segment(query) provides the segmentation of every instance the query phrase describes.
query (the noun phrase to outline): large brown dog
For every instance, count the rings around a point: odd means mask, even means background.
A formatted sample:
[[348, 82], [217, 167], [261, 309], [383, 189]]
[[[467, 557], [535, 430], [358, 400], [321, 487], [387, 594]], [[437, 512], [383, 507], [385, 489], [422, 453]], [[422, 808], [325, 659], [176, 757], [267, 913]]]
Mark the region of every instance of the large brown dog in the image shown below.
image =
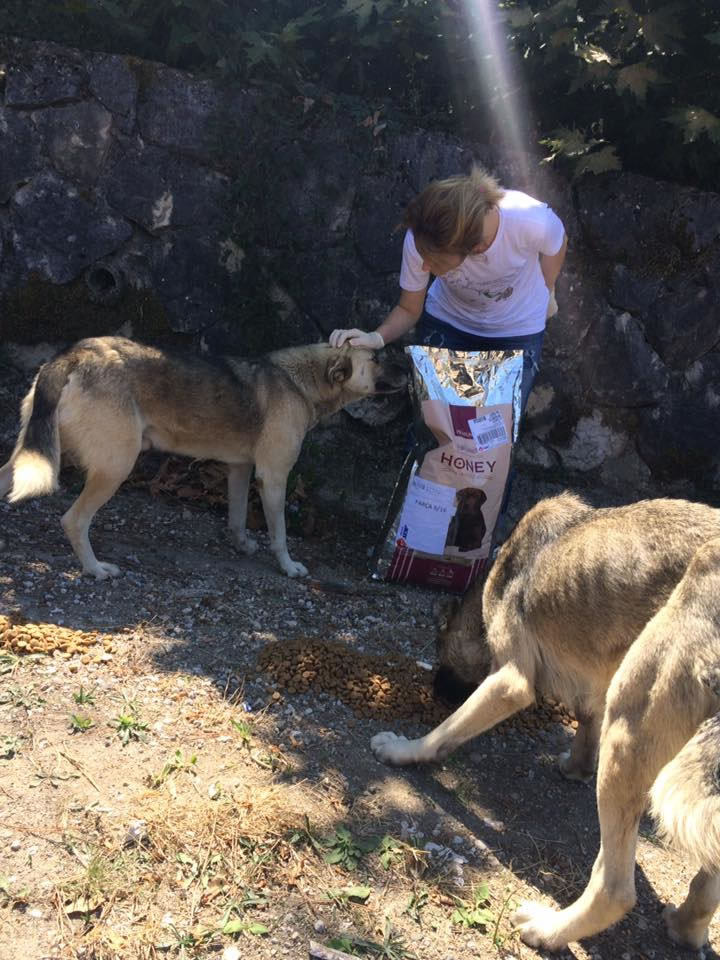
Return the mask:
[[[588, 886], [577, 902], [562, 912], [532, 904], [521, 907], [515, 918], [525, 941], [555, 950], [615, 923], [634, 904], [634, 856], [638, 825], [651, 786], [667, 763], [654, 788], [655, 809], [668, 833], [702, 864], [684, 904], [666, 917], [673, 938], [697, 947], [707, 937], [707, 927], [720, 898], [720, 785], [717, 771], [720, 749], [720, 689], [720, 511], [681, 500], [648, 500], [625, 507], [594, 510], [569, 493], [539, 503], [524, 517], [500, 551], [483, 588], [471, 589], [442, 636], [440, 660], [451, 673], [460, 664], [465, 680], [482, 678], [489, 649], [490, 673], [455, 713], [428, 735], [412, 742], [387, 732], [374, 737], [371, 745], [378, 759], [394, 765], [440, 759], [462, 743], [532, 703], [537, 693], [553, 696], [574, 707], [580, 723], [570, 753], [561, 760], [565, 774], [587, 780], [593, 773], [599, 741], [598, 806], [603, 843]], [[481, 640], [483, 620], [488, 644]]]
[[318, 420], [363, 397], [405, 389], [406, 375], [393, 361], [370, 350], [332, 347], [322, 343], [276, 351], [255, 362], [227, 356], [214, 359], [181, 357], [116, 336], [83, 340], [42, 367], [22, 405], [20, 435], [10, 460], [0, 470], [0, 497], [8, 493], [12, 502], [56, 490], [61, 454], [66, 453], [87, 472], [83, 491], [63, 517], [61, 523], [85, 572], [103, 580], [120, 572], [114, 564], [97, 560], [87, 534], [94, 515], [129, 475], [140, 451], [152, 448], [200, 459], [214, 459], [228, 464], [229, 525], [239, 548], [250, 555], [258, 548], [245, 529], [249, 483], [254, 465], [272, 548], [283, 571], [290, 577], [307, 575], [307, 569], [288, 555], [284, 512], [287, 477], [299, 454], [305, 434]]

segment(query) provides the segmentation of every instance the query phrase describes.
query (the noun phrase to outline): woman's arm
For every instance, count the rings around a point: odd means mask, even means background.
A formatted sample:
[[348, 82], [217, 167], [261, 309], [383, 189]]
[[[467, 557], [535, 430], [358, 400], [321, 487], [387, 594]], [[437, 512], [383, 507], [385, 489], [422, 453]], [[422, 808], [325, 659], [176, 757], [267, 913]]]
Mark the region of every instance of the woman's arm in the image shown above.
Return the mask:
[[425, 298], [425, 290], [415, 291], [408, 291], [401, 288], [401, 295], [398, 302], [377, 330], [369, 333], [356, 329], [344, 329], [334, 330], [329, 337], [330, 346], [338, 347], [347, 341], [353, 346], [368, 347], [372, 349], [380, 349], [386, 344], [399, 338], [416, 324], [422, 312]]
[[377, 328], [377, 332], [382, 336], [384, 343], [388, 343], [397, 339], [410, 330], [416, 324], [422, 313], [426, 290], [414, 291], [401, 290], [401, 295], [398, 302], [381, 325]]
[[560, 250], [554, 255], [539, 254], [539, 258], [540, 266], [546, 285], [551, 292], [553, 291], [557, 278], [561, 270], [566, 254], [568, 242], [567, 235], [565, 235]]

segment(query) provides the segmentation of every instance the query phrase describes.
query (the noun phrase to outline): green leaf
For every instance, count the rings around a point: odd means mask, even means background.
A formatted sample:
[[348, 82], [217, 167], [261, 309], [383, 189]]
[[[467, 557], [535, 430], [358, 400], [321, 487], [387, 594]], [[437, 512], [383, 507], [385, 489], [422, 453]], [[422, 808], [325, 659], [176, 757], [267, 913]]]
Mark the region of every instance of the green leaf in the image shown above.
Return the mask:
[[240, 932], [246, 928], [246, 923], [239, 918], [235, 918], [228, 921], [222, 928], [222, 933], [228, 935]]
[[369, 837], [367, 838], [361, 838], [354, 842], [355, 844], [360, 851], [364, 853], [374, 852], [378, 847], [380, 840], [376, 837]]
[[550, 148], [552, 156], [562, 155], [570, 158], [586, 154], [591, 145], [581, 130], [565, 127], [560, 127], [553, 131], [551, 136], [540, 141], [544, 145]]
[[664, 52], [677, 52], [682, 50], [681, 40], [685, 38], [685, 33], [678, 19], [683, 9], [682, 3], [671, 3], [666, 6], [641, 17], [642, 30], [646, 43], [651, 47]]
[[574, 172], [574, 177], [577, 178], [586, 173], [598, 174], [609, 171], [622, 169], [622, 165], [617, 155], [615, 147], [608, 145], [599, 150], [591, 152], [579, 159]]
[[488, 900], [489, 896], [489, 885], [486, 883], [482, 883], [475, 892], [474, 899], [476, 904], [482, 903]]
[[688, 105], [674, 109], [666, 119], [683, 131], [683, 143], [690, 143], [696, 141], [704, 134], [714, 143], [720, 143], [720, 118], [701, 107]]
[[618, 71], [616, 79], [616, 90], [621, 91], [628, 90], [635, 98], [641, 101], [645, 101], [647, 92], [649, 86], [665, 82], [658, 72], [643, 63], [637, 63], [622, 68]]
[[340, 848], [335, 848], [326, 852], [323, 857], [324, 861], [329, 864], [335, 864], [339, 863], [344, 859], [346, 855], [344, 850]]
[[362, 902], [366, 902], [373, 890], [368, 886], [349, 886], [342, 889], [342, 891], [348, 899]]
[[613, 65], [618, 62], [610, 53], [598, 45], [590, 43], [584, 44], [577, 44], [575, 49], [576, 55], [580, 57], [588, 64], [606, 64]]
[[278, 66], [281, 60], [281, 53], [276, 43], [269, 43], [263, 35], [256, 31], [247, 31], [242, 34], [242, 43], [248, 68], [250, 70], [266, 60]]
[[337, 937], [330, 940], [327, 945], [328, 947], [356, 955], [354, 951], [354, 943], [349, 937]]
[[247, 927], [247, 931], [253, 935], [259, 936], [263, 935], [267, 935], [269, 932], [269, 928], [265, 925], [261, 923], [257, 922], [251, 922]]

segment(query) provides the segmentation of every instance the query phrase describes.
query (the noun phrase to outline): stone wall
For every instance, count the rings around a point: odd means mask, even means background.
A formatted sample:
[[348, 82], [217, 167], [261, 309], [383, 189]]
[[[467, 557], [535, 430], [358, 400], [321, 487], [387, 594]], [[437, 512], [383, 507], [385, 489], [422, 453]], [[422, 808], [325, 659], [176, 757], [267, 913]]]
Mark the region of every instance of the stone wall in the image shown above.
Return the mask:
[[[529, 468], [560, 477], [578, 473], [616, 485], [630, 496], [659, 489], [718, 500], [720, 475], [720, 196], [623, 173], [584, 178], [572, 186], [532, 158], [503, 155], [483, 145], [459, 143], [441, 135], [372, 124], [351, 105], [305, 99], [274, 102], [261, 92], [219, 85], [152, 63], [0, 38], [0, 64], [4, 65], [0, 111], [0, 338], [11, 343], [60, 342], [121, 329], [143, 338], [180, 337], [202, 349], [250, 353], [325, 337], [333, 327], [358, 324], [374, 328], [395, 300], [402, 236], [393, 230], [408, 199], [430, 179], [466, 169], [473, 156], [493, 169], [504, 183], [546, 199], [566, 222], [571, 251], [557, 291], [561, 312], [549, 325], [543, 361], [518, 457]], [[386, 406], [363, 418], [388, 417]]]

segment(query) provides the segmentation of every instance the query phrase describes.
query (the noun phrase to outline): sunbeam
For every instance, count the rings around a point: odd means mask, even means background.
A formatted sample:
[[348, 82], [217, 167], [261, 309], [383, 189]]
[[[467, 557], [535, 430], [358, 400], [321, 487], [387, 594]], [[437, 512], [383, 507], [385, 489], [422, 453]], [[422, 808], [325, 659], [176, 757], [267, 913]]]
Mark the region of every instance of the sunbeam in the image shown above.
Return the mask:
[[475, 63], [484, 93], [484, 106], [492, 116], [494, 131], [493, 139], [504, 151], [513, 153], [523, 175], [527, 176], [530, 170], [526, 154], [535, 144], [531, 133], [535, 128], [525, 91], [522, 68], [507, 36], [509, 24], [495, 0], [464, 0], [460, 6], [472, 45]]

